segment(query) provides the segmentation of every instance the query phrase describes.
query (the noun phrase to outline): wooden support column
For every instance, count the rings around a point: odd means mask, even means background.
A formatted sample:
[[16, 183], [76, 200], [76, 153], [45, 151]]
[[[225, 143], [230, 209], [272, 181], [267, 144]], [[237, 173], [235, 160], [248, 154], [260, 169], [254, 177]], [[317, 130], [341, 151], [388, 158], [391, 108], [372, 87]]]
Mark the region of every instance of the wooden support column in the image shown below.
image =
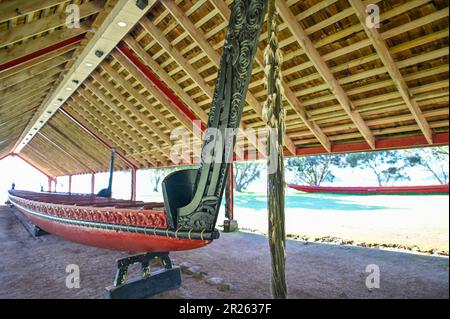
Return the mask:
[[132, 168], [131, 169], [131, 200], [134, 201], [136, 200], [136, 168], [134, 167]]
[[224, 232], [232, 232], [238, 230], [238, 224], [236, 220], [234, 220], [234, 167], [232, 161], [229, 166], [229, 174], [226, 185], [225, 190], [225, 215], [226, 219], [224, 221]]
[[285, 274], [285, 213], [284, 209], [285, 205], [284, 190], [285, 185], [284, 174], [283, 138], [285, 131], [285, 113], [282, 107], [282, 91], [280, 86], [281, 82], [280, 65], [280, 52], [278, 46], [276, 17], [275, 6], [275, 0], [269, 0], [268, 17], [268, 44], [265, 53], [265, 60], [267, 65], [265, 68], [267, 92], [268, 98], [264, 107], [263, 113], [269, 129], [268, 136], [268, 183], [267, 187], [268, 199], [268, 235], [271, 259], [271, 289], [273, 298], [278, 299], [283, 299], [287, 298], [287, 288]]
[[68, 192], [71, 193], [72, 187], [72, 175], [69, 175], [69, 183]]
[[52, 190], [52, 177], [49, 176], [48, 179], [48, 192], [51, 192]]
[[54, 187], [53, 192], [56, 192], [57, 190], [57, 177], [54, 177], [53, 182], [54, 180]]
[[95, 194], [95, 173], [92, 173], [91, 176], [91, 194]]

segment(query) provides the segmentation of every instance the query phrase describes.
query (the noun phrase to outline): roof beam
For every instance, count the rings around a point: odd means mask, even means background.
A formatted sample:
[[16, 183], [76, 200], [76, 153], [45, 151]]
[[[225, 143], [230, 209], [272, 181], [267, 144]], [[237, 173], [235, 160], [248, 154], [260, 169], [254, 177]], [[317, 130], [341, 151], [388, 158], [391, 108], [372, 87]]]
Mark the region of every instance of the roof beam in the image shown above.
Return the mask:
[[57, 58], [41, 64], [35, 67], [28, 70], [25, 70], [21, 72], [3, 79], [1, 81], [0, 89], [2, 90], [9, 87], [19, 83], [27, 80], [35, 76], [43, 73], [48, 72], [53, 69], [59, 70], [60, 73], [64, 68], [62, 65], [69, 61], [69, 59], [62, 57], [57, 57]]
[[[193, 131], [193, 121], [197, 120], [196, 116], [189, 111], [179, 107], [178, 100], [168, 99], [171, 97], [164, 93], [157, 84], [160, 83], [154, 83], [156, 86], [148, 85], [149, 80], [144, 72], [138, 63], [135, 58], [129, 50], [121, 44], [119, 44], [118, 49], [120, 51], [113, 51], [112, 56], [146, 88], [156, 100], [160, 103], [171, 113], [191, 132]], [[145, 100], [140, 102], [144, 105], [149, 103], [148, 102], [144, 104]]]
[[[88, 128], [79, 121], [68, 112], [62, 108], [60, 108], [59, 111], [60, 112], [66, 116], [73, 122], [76, 124], [101, 144], [109, 150], [113, 149], [112, 148], [109, 143], [105, 141], [95, 133]], [[118, 150], [116, 150], [116, 154], [131, 168], [135, 168], [137, 167], [134, 163], [129, 160]]]
[[[93, 156], [82, 148], [79, 144], [72, 140], [72, 138], [70, 137], [53, 124], [52, 123], [48, 123], [48, 127], [65, 141], [72, 147], [82, 154], [83, 154], [83, 157], [87, 158], [93, 161], [99, 165], [100, 167], [104, 165], [105, 164], [99, 161]], [[87, 141], [77, 141], [82, 144], [86, 142]], [[44, 135], [40, 132], [37, 133], [42, 135]]]
[[[108, 54], [145, 14], [150, 7], [157, 1], [151, 0], [149, 5], [143, 10], [138, 8], [135, 1], [118, 0], [94, 34], [63, 78], [58, 86], [54, 90], [45, 100], [32, 119], [15, 146], [15, 152], [18, 153], [29, 142], [24, 138], [30, 134], [34, 135], [64, 103], [89, 75], [103, 60]], [[49, 37], [53, 36], [58, 31], [54, 31]], [[67, 29], [68, 30], [78, 30], [77, 28]]]
[[[130, 111], [132, 115], [136, 116], [137, 119], [143, 123], [160, 139], [170, 146], [172, 142], [167, 134], [166, 134], [154, 123], [143, 114], [142, 114], [140, 110], [125, 98], [120, 91], [113, 86], [113, 85], [100, 75], [101, 74], [96, 73], [91, 75], [95, 80], [97, 82], [111, 94], [116, 100]], [[169, 158], [170, 158], [170, 152], [162, 146], [159, 141], [144, 129], [129, 115], [125, 111], [119, 110], [119, 107], [114, 104], [109, 106], [113, 107], [125, 119], [156, 148]]]
[[0, 72], [4, 71], [40, 57], [67, 46], [80, 42], [83, 40], [88, 29], [85, 25], [81, 25], [81, 27], [77, 28], [57, 30], [45, 37], [42, 37], [30, 40], [23, 44], [11, 47], [0, 51], [0, 61], [3, 61], [0, 65]]
[[351, 0], [350, 3], [362, 25], [365, 32], [370, 40], [372, 45], [375, 49], [393, 81], [403, 99], [429, 144], [433, 144], [432, 131], [414, 97], [411, 93], [406, 82], [403, 77], [389, 51], [389, 49], [382, 36], [378, 31], [377, 28], [369, 28], [366, 23], [367, 16], [366, 8], [360, 0]]
[[[147, 99], [139, 92], [134, 88], [132, 84], [122, 77], [113, 67], [106, 63], [101, 65], [101, 68], [129, 93], [134, 98], [146, 109], [159, 121], [167, 128], [171, 130], [175, 128], [175, 127], [159, 110], [155, 109]], [[118, 61], [129, 73], [134, 74], [131, 70], [132, 66], [125, 63], [121, 63], [124, 61]], [[170, 103], [165, 99], [161, 100], [157, 99], [163, 106], [165, 106]], [[157, 97], [152, 94], [155, 98]]]
[[328, 85], [330, 89], [334, 94], [336, 98], [347, 114], [354, 123], [366, 141], [373, 150], [375, 147], [375, 138], [371, 131], [362, 118], [360, 114], [355, 111], [351, 101], [325, 62], [304, 30], [296, 20], [295, 17], [284, 1], [276, 0], [276, 4], [279, 14], [285, 22], [297, 41], [304, 50], [309, 59]]
[[0, 4], [0, 23], [11, 19], [16, 18], [49, 8], [60, 4], [69, 1], [67, 0], [41, 0], [37, 1], [23, 0], [6, 0]]
[[9, 104], [15, 102], [19, 102], [28, 96], [33, 96], [33, 94], [37, 93], [48, 92], [51, 88], [54, 81], [49, 82], [51, 83], [42, 82], [44, 83], [39, 83], [34, 87], [23, 90], [10, 95], [6, 95], [0, 99], [0, 107], [4, 104]]
[[[207, 84], [197, 70], [189, 63], [186, 60], [181, 53], [172, 46], [159, 29], [155, 26], [147, 19], [142, 19], [140, 23], [164, 49], [181, 67], [204, 92], [212, 99], [214, 92], [212, 88]], [[261, 153], [265, 154], [265, 147], [259, 143], [250, 134], [246, 134], [246, 127], [241, 122], [240, 125], [242, 131], [249, 140], [250, 143], [253, 144], [256, 149], [261, 151]], [[258, 101], [248, 92], [247, 98], [257, 102], [253, 104], [253, 110], [262, 117], [262, 108]], [[291, 140], [285, 136], [288, 147], [289, 151], [295, 152], [295, 147]], [[203, 112], [200, 107], [196, 106], [194, 109], [201, 115]], [[147, 73], [151, 72], [147, 69]], [[165, 89], [162, 86], [161, 89]]]
[[[40, 34], [47, 31], [57, 28], [66, 24], [67, 16], [66, 12], [61, 12], [36, 20], [32, 22], [23, 24], [7, 30], [0, 32], [0, 48], [16, 43]], [[80, 19], [86, 18], [99, 12], [104, 4], [104, 0], [97, 0], [88, 2], [79, 6]]]
[[52, 140], [42, 133], [40, 131], [38, 134], [44, 139], [67, 156], [71, 158], [72, 160], [76, 162], [85, 169], [87, 169], [89, 172], [94, 173], [94, 170], [82, 162], [77, 158], [69, 153], [69, 152], [65, 147], [65, 146]]
[[[181, 99], [183, 103], [189, 107], [202, 122], [202, 126], [204, 126], [208, 119], [208, 115], [183, 89], [141, 46], [130, 36], [128, 35], [124, 38], [124, 42], [134, 51], [133, 55], [137, 55], [140, 59], [134, 59], [134, 65], [139, 65], [139, 69], [149, 69], [157, 75], [170, 89], [174, 91], [177, 96]], [[240, 127], [242, 132], [253, 146], [264, 155], [266, 147], [257, 142], [259, 141], [251, 134], [247, 134], [245, 126], [241, 122]], [[145, 77], [143, 73], [139, 72], [133, 73], [133, 68], [127, 68], [127, 70], [145, 87], [150, 89], [152, 86], [148, 84], [151, 80]], [[213, 95], [213, 89], [205, 84], [205, 86], [200, 86], [211, 99]], [[119, 45], [119, 49], [123, 50], [123, 52], [127, 52], [126, 47]], [[114, 51], [112, 56], [116, 57]], [[127, 55], [133, 54], [130, 51]], [[154, 75], [151, 79], [156, 78]], [[140, 60], [144, 62], [143, 64]]]
[[[209, 43], [205, 37], [178, 6], [174, 1], [163, 1], [162, 3], [166, 8], [175, 18], [183, 27], [199, 46], [207, 55], [216, 67], [219, 67], [221, 58], [220, 56]], [[262, 118], [262, 108], [261, 104], [252, 93], [248, 90], [246, 99], [248, 103], [252, 106], [253, 110]], [[285, 146], [290, 152], [295, 153], [295, 146], [291, 139], [286, 135], [284, 137]], [[159, 43], [158, 38], [154, 38], [158, 41]]]
[[78, 43], [75, 43], [68, 45], [37, 57], [31, 60], [26, 61], [22, 63], [8, 69], [0, 71], [0, 79], [9, 77], [10, 76], [29, 69], [35, 66], [38, 66], [44, 63], [57, 57], [65, 55], [69, 55], [68, 53], [73, 50], [77, 47]]
[[[103, 101], [116, 113], [130, 125], [134, 129], [146, 140], [163, 154], [169, 158], [170, 158], [169, 152], [162, 147], [157, 139], [153, 137], [150, 133], [143, 129], [129, 114], [121, 109], [115, 104], [111, 98], [110, 98], [99, 89], [94, 86], [93, 83], [89, 83], [85, 82], [84, 85], [92, 92], [96, 95]], [[96, 81], [99, 83], [109, 91], [108, 89], [111, 84], [105, 80], [103, 81], [99, 76], [100, 82]], [[157, 153], [153, 153], [154, 157], [159, 161], [163, 161], [163, 158]], [[112, 94], [114, 93], [114, 89], [113, 92], [109, 92]], [[142, 118], [143, 116], [141, 113], [140, 115]]]
[[11, 99], [22, 99], [27, 97], [31, 91], [35, 90], [38, 88], [42, 88], [52, 84], [56, 81], [56, 77], [49, 77], [51, 78], [46, 78], [44, 79], [40, 82], [36, 82], [36, 84], [34, 85], [29, 86], [25, 86], [22, 88], [17, 88], [14, 90], [3, 90], [2, 94], [2, 98], [0, 100], [0, 104], [5, 103]]
[[52, 176], [52, 174], [47, 170], [43, 169], [39, 164], [39, 166], [35, 163], [34, 162], [27, 153], [28, 152], [29, 152], [34, 156], [38, 157], [39, 159], [39, 163], [44, 163], [42, 164], [46, 167], [51, 168], [59, 173], [59, 174], [64, 175], [69, 175], [69, 172], [64, 168], [59, 165], [53, 161], [49, 161], [47, 157], [31, 145], [27, 145], [27, 152], [14, 154], [18, 156], [22, 159], [28, 158], [29, 159], [25, 161], [29, 164], [43, 172], [48, 172], [46, 175], [48, 176]]
[[[112, 133], [121, 143], [115, 143], [127, 152], [127, 156], [130, 154], [141, 154], [143, 149], [148, 149], [149, 147], [145, 140], [132, 130], [130, 130], [126, 124], [122, 122], [122, 119], [117, 117], [110, 109], [104, 105], [105, 101], [99, 102], [97, 97], [86, 88], [86, 89], [78, 91], [79, 96], [72, 96], [72, 102], [66, 101], [71, 108], [82, 112], [84, 117], [89, 117], [100, 123], [104, 130], [112, 132]], [[154, 166], [158, 163], [153, 159], [139, 155], [140, 159], [138, 161], [149, 163]], [[111, 126], [110, 121], [115, 126], [121, 130], [118, 130]]]
[[[169, 87], [173, 90], [182, 101], [198, 116], [203, 123], [206, 123], [208, 119], [208, 114], [200, 107], [197, 104], [191, 97], [188, 93], [186, 93], [174, 79], [162, 68], [160, 64], [153, 59], [136, 41], [128, 34], [124, 39], [124, 41], [145, 64]], [[143, 86], [147, 87], [149, 81], [145, 78], [136, 73], [136, 77]], [[122, 48], [120, 44], [118, 48]], [[113, 54], [114, 57], [114, 51]]]
[[134, 147], [132, 143], [127, 143], [123, 136], [116, 135], [118, 134], [112, 130], [110, 126], [105, 126], [103, 122], [88, 112], [78, 104], [72, 100], [73, 101], [66, 101], [65, 110], [71, 114], [75, 114], [83, 121], [83, 125], [93, 132], [97, 132], [98, 136], [108, 143], [116, 148], [116, 152], [119, 149], [123, 151], [123, 154], [133, 162], [139, 165], [142, 165], [142, 160], [138, 159], [133, 155], [133, 151]]

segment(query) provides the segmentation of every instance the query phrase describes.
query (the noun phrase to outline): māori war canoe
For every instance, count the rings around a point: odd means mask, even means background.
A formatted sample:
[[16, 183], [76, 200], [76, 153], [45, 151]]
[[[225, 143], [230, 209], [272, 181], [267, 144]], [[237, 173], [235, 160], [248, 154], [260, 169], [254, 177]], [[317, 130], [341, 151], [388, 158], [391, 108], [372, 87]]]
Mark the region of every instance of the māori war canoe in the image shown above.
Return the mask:
[[206, 245], [220, 236], [215, 227], [224, 190], [229, 172], [229, 164], [232, 160], [236, 138], [231, 134], [226, 134], [227, 130], [235, 130], [239, 127], [260, 34], [268, 0], [234, 0], [215, 87], [213, 99], [209, 113], [202, 154], [206, 148], [209, 155], [206, 159], [202, 158], [199, 168], [178, 170], [166, 176], [162, 183], [164, 203], [158, 206], [147, 206], [134, 202], [123, 202], [111, 199], [112, 176], [114, 159], [114, 150], [111, 157], [109, 186], [95, 196], [74, 194], [39, 193], [11, 190], [9, 194], [9, 201], [36, 225], [46, 231], [83, 244], [118, 250], [140, 252], [162, 252], [198, 248]]

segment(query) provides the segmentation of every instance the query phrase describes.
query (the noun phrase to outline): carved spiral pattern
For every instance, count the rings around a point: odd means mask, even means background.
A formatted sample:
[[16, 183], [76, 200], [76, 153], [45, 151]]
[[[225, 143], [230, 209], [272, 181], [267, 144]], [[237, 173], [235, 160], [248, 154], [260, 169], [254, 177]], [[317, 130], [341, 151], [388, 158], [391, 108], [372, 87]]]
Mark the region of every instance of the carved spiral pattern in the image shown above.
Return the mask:
[[[237, 128], [239, 125], [245, 98], [251, 73], [254, 56], [256, 52], [261, 28], [264, 17], [267, 0], [234, 0], [227, 34], [212, 103], [209, 115], [208, 128], [215, 122], [216, 117], [221, 117], [224, 110], [229, 112], [228, 117], [223, 122], [219, 122], [219, 128]], [[227, 174], [227, 165], [220, 165], [217, 181], [211, 181], [211, 177], [217, 165], [206, 166], [203, 162], [200, 168], [201, 175], [207, 174], [209, 182], [214, 183], [214, 199], [208, 192], [211, 187], [210, 183], [203, 191], [203, 200], [193, 212], [179, 217], [179, 224], [186, 228], [198, 230], [203, 229], [212, 230], [216, 220]], [[223, 141], [226, 152], [222, 155], [224, 160], [234, 148], [234, 139]], [[230, 105], [225, 105], [226, 97], [231, 97]], [[210, 142], [205, 139], [205, 143]]]

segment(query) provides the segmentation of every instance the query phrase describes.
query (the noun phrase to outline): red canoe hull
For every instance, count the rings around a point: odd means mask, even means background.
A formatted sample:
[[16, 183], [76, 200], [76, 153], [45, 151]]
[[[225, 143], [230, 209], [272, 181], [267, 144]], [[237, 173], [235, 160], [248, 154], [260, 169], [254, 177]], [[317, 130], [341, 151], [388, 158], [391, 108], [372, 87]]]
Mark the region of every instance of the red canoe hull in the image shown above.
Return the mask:
[[[162, 216], [161, 211], [147, 211], [147, 216], [141, 212], [127, 210], [114, 210], [105, 208], [87, 207], [80, 207], [39, 202], [10, 195], [10, 202], [26, 217], [35, 225], [49, 233], [59, 236], [65, 239], [85, 245], [114, 250], [132, 252], [166, 252], [195, 249], [208, 245], [212, 240], [205, 240], [182, 238], [176, 238], [151, 234], [152, 227], [147, 227], [150, 222], [162, 224], [166, 222], [156, 218]], [[129, 226], [129, 231], [124, 231], [113, 229], [114, 223], [123, 224], [133, 214], [138, 215]], [[87, 226], [64, 221], [88, 219], [93, 226]], [[144, 224], [149, 233], [141, 233], [133, 231], [134, 227], [142, 227]], [[110, 222], [111, 229], [94, 226], [102, 222]]]
[[289, 187], [300, 191], [311, 193], [331, 193], [354, 194], [422, 194], [445, 193], [449, 193], [449, 185], [437, 185], [415, 186], [402, 186], [380, 187], [339, 187], [317, 186], [310, 186], [302, 185], [288, 184]]
[[199, 248], [209, 244], [209, 241], [170, 238], [161, 236], [147, 235], [137, 233], [125, 232], [121, 232], [110, 230], [92, 228], [55, 222], [43, 219], [30, 214], [19, 209], [32, 223], [49, 233], [59, 236], [67, 240], [90, 246], [113, 250], [132, 252], [165, 252], [187, 250]]

